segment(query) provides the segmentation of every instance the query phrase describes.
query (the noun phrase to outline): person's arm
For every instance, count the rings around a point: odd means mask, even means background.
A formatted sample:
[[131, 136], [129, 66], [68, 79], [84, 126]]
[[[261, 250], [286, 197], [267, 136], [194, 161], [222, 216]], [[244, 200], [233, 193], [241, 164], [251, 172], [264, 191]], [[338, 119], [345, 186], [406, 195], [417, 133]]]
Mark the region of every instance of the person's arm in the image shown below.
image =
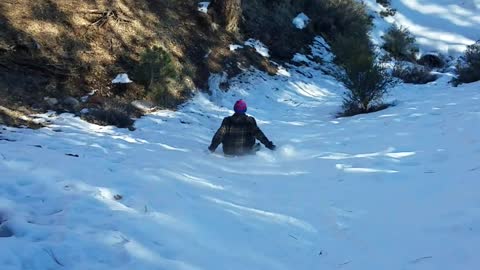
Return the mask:
[[220, 127], [215, 134], [209, 147], [207, 148], [212, 152], [214, 152], [220, 143], [222, 143], [222, 142], [227, 130], [227, 119], [225, 118], [222, 122], [221, 126]]
[[265, 135], [257, 125], [257, 124], [254, 118], [252, 116], [251, 119], [253, 127], [253, 134], [257, 140], [258, 140], [268, 148], [268, 149], [273, 150], [277, 147], [265, 136]]

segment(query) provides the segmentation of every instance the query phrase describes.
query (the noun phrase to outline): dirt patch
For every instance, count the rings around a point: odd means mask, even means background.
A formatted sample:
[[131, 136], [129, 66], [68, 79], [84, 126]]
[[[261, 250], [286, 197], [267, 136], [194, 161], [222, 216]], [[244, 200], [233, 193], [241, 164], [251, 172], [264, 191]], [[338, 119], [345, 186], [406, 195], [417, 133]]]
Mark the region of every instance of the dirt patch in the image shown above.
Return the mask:
[[281, 60], [289, 61], [293, 56], [297, 52], [303, 53], [306, 48], [305, 44], [310, 44], [313, 40], [313, 30], [309, 24], [306, 29], [298, 29], [293, 25], [292, 20], [301, 12], [306, 12], [306, 6], [309, 1], [298, 1], [282, 0], [278, 1], [262, 0], [244, 0], [242, 6], [244, 19], [243, 24], [243, 29], [246, 36], [260, 40], [267, 45], [271, 52], [272, 57]]
[[34, 129], [40, 128], [45, 126], [36, 122], [32, 118], [28, 116], [32, 113], [26, 109], [23, 110], [25, 111], [20, 111], [12, 110], [2, 106], [0, 106], [0, 125], [4, 125], [16, 127], [26, 127]]
[[[166, 94], [166, 98], [155, 96], [151, 101], [162, 102], [159, 107], [174, 109], [189, 98], [193, 89], [208, 89], [208, 79], [211, 73], [226, 72], [231, 78], [251, 66], [275, 75], [277, 68], [269, 59], [262, 57], [249, 48], [233, 51], [229, 50], [229, 44], [241, 44], [250, 37], [264, 42], [270, 50], [272, 60], [276, 62], [289, 61], [294, 53], [307, 49], [315, 34], [320, 34], [314, 22], [305, 29], [296, 29], [291, 21], [299, 12], [310, 10], [308, 4], [313, 1], [258, 1], [248, 0], [242, 1], [242, 14], [239, 33], [232, 34], [216, 23], [211, 11], [207, 14], [198, 11], [198, 1], [188, 0], [90, 0], [80, 1], [58, 0], [2, 0], [0, 4], [0, 80], [0, 105], [12, 108], [23, 106], [35, 111], [55, 110], [59, 112], [67, 111], [77, 113], [86, 108], [108, 111], [109, 104], [118, 104], [124, 108], [134, 100], [152, 99], [151, 95], [133, 77], [134, 84], [125, 91], [120, 91], [110, 82], [120, 73], [133, 74], [145, 49], [155, 46], [161, 47], [171, 55], [176, 70], [179, 75], [173, 82], [160, 86], [161, 92]], [[78, 106], [63, 106], [62, 100], [80, 99], [96, 89], [95, 102], [83, 102]], [[60, 102], [45, 104], [45, 97], [54, 98]]]
[[[170, 53], [179, 75], [175, 82], [168, 85], [168, 101], [160, 106], [173, 109], [190, 97], [192, 89], [207, 89], [208, 77], [214, 72], [227, 69], [231, 77], [241, 70], [237, 68], [236, 61], [241, 61], [240, 66], [255, 66], [273, 73], [268, 60], [257, 57], [246, 51], [233, 54], [228, 51], [228, 46], [238, 38], [215, 26], [210, 15], [204, 14], [197, 10], [197, 1], [152, 0], [91, 0], [87, 1], [49, 0], [5, 0], [0, 3], [0, 72], [0, 104], [10, 108], [23, 106], [35, 111], [51, 109], [61, 112], [68, 111], [76, 113], [92, 104], [87, 103], [71, 108], [62, 105], [61, 101], [71, 97], [79, 100], [93, 90], [97, 91], [94, 109], [107, 109], [113, 103], [126, 107], [131, 101], [149, 98], [149, 94], [142, 90], [140, 84], [129, 87], [128, 91], [119, 93], [110, 81], [119, 73], [132, 74], [139, 62], [139, 57], [145, 49], [154, 46], [160, 46]], [[45, 96], [59, 100], [58, 104], [45, 104]], [[8, 125], [11, 120], [3, 120]]]

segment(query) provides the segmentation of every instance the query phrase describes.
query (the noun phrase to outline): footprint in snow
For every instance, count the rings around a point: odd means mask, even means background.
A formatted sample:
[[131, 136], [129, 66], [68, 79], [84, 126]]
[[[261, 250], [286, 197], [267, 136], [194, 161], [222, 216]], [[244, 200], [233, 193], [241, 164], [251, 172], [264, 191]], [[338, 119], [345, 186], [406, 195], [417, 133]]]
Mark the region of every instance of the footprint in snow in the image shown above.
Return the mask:
[[345, 231], [349, 229], [349, 225], [348, 224], [350, 220], [350, 219], [354, 217], [353, 211], [349, 210], [346, 210], [335, 207], [330, 207], [330, 210], [333, 212], [334, 220], [335, 227], [340, 231]]
[[23, 187], [28, 186], [33, 184], [33, 182], [29, 179], [20, 179], [16, 181], [16, 184], [19, 186]]
[[6, 238], [14, 236], [14, 234], [13, 232], [7, 224], [3, 223], [4, 224], [0, 224], [0, 238]]

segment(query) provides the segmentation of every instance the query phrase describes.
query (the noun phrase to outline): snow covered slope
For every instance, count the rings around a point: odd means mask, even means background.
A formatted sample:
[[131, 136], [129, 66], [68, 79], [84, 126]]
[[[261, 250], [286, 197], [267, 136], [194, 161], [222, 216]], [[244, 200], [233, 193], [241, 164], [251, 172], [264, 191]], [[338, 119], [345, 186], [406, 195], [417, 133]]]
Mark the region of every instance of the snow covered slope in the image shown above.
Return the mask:
[[[375, 40], [380, 41], [380, 37], [384, 34], [389, 25], [393, 23], [406, 27], [416, 36], [422, 52], [436, 51], [446, 55], [455, 56], [464, 51], [467, 45], [472, 45], [475, 41], [480, 40], [480, 1], [476, 0], [391, 0], [391, 7], [397, 10], [395, 17], [387, 17], [384, 21], [377, 13], [375, 23], [376, 26], [373, 35]], [[365, 0], [365, 3], [374, 11], [379, 11], [383, 8], [373, 0]]]
[[[282, 76], [271, 77], [258, 73], [237, 78], [228, 94], [216, 92], [212, 97], [200, 94], [178, 112], [162, 111], [139, 120], [135, 132], [91, 125], [69, 115], [51, 116], [54, 126], [37, 131], [3, 128], [0, 135], [0, 270], [70, 269], [74, 270], [135, 269], [275, 270], [298, 269], [443, 269], [470, 270], [479, 268], [478, 245], [480, 241], [480, 160], [480, 141], [478, 125], [480, 118], [480, 83], [450, 88], [444, 79], [425, 86], [400, 86], [391, 93], [398, 105], [385, 111], [338, 120], [331, 116], [339, 110], [343, 88], [335, 81], [310, 68], [285, 70]], [[255, 156], [230, 158], [204, 152], [222, 118], [230, 114], [233, 101], [243, 97], [249, 105], [249, 113], [255, 116], [266, 135], [280, 147], [275, 153], [263, 149]]]

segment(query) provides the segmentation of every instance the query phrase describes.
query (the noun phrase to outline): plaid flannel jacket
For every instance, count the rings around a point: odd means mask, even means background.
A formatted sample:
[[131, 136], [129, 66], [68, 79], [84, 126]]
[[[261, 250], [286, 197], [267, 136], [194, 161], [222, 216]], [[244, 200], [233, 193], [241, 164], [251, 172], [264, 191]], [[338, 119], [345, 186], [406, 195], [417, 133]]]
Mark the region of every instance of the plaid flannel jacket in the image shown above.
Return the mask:
[[222, 144], [224, 153], [228, 155], [236, 155], [247, 154], [251, 152], [256, 140], [257, 139], [267, 147], [271, 147], [273, 143], [267, 139], [267, 138], [257, 125], [255, 120], [253, 117], [242, 114], [235, 113], [234, 115], [224, 118], [221, 126], [213, 137], [209, 150], [214, 151], [221, 142]]

